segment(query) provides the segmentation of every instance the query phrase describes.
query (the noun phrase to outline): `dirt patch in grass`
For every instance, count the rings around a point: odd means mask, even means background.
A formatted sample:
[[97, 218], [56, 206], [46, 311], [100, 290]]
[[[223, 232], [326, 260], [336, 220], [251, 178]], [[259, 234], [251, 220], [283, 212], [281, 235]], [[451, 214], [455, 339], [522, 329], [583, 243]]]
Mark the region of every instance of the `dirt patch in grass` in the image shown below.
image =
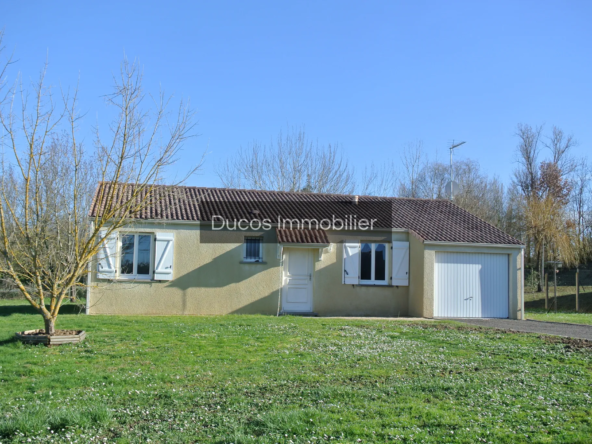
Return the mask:
[[498, 329], [492, 330], [492, 328], [488, 327], [473, 325], [459, 325], [443, 323], [439, 323], [437, 324], [428, 324], [422, 325], [427, 329], [431, 328], [435, 330], [445, 331], [448, 330], [452, 330], [464, 332], [477, 333], [491, 333], [492, 331], [496, 334], [526, 334], [528, 333], [510, 329]]
[[566, 349], [571, 350], [577, 350], [592, 349], [592, 341], [584, 339], [570, 338], [565, 337], [549, 336], [542, 335], [538, 337], [544, 340], [549, 343], [556, 344], [564, 344]]

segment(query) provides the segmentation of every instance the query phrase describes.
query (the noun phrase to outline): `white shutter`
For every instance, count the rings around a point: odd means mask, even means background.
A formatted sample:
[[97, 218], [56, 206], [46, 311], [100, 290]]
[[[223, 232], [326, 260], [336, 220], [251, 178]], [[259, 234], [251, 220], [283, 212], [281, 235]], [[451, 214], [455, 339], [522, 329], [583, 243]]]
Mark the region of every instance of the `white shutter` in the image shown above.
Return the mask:
[[359, 269], [360, 247], [359, 241], [346, 241], [343, 245], [343, 284], [359, 284]]
[[117, 232], [112, 232], [106, 238], [105, 236], [108, 230], [104, 229], [99, 232], [101, 246], [97, 254], [97, 278], [102, 279], [115, 279], [116, 273], [116, 257], [115, 257], [117, 250]]
[[393, 242], [392, 245], [392, 285], [401, 286], [409, 286], [409, 242]]
[[155, 257], [154, 278], [155, 280], [168, 281], [172, 280], [173, 276], [174, 239], [173, 233], [167, 233], [157, 232], [155, 235]]

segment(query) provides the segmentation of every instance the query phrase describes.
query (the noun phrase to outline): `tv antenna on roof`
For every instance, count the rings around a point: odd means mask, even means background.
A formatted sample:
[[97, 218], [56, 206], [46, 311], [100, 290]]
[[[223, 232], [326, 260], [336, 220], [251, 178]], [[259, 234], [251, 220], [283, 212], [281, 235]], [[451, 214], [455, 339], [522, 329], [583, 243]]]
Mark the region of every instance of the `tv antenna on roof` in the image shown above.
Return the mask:
[[466, 143], [465, 141], [455, 144], [453, 140], [453, 142], [449, 149], [450, 151], [450, 182], [446, 186], [446, 191], [450, 193], [450, 200], [452, 201], [454, 198], [454, 193], [460, 191], [460, 187], [458, 183], [454, 182], [453, 165], [453, 149], [457, 148]]

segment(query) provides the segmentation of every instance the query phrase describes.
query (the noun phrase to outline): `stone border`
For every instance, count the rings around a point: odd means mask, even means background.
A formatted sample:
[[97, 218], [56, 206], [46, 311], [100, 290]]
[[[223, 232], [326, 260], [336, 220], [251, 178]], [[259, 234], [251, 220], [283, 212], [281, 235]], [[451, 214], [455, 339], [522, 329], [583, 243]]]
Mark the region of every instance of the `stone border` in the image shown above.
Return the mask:
[[86, 332], [82, 330], [78, 331], [76, 335], [59, 335], [49, 336], [43, 333], [39, 334], [40, 330], [29, 330], [27, 331], [19, 332], [15, 333], [15, 337], [21, 342], [29, 344], [43, 344], [48, 346], [53, 345], [60, 345], [70, 343], [80, 343], [86, 338]]

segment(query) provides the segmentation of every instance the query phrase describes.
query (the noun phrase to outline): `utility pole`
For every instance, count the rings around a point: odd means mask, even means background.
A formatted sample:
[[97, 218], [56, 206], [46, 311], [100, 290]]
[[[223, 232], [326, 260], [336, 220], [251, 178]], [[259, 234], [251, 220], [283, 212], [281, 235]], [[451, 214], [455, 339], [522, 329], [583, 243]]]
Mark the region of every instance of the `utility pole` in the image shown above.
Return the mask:
[[454, 144], [454, 140], [450, 148], [450, 198], [451, 202], [454, 198], [453, 181], [454, 177], [453, 172], [453, 150], [458, 147], [466, 143], [465, 141], [461, 142], [457, 144]]

